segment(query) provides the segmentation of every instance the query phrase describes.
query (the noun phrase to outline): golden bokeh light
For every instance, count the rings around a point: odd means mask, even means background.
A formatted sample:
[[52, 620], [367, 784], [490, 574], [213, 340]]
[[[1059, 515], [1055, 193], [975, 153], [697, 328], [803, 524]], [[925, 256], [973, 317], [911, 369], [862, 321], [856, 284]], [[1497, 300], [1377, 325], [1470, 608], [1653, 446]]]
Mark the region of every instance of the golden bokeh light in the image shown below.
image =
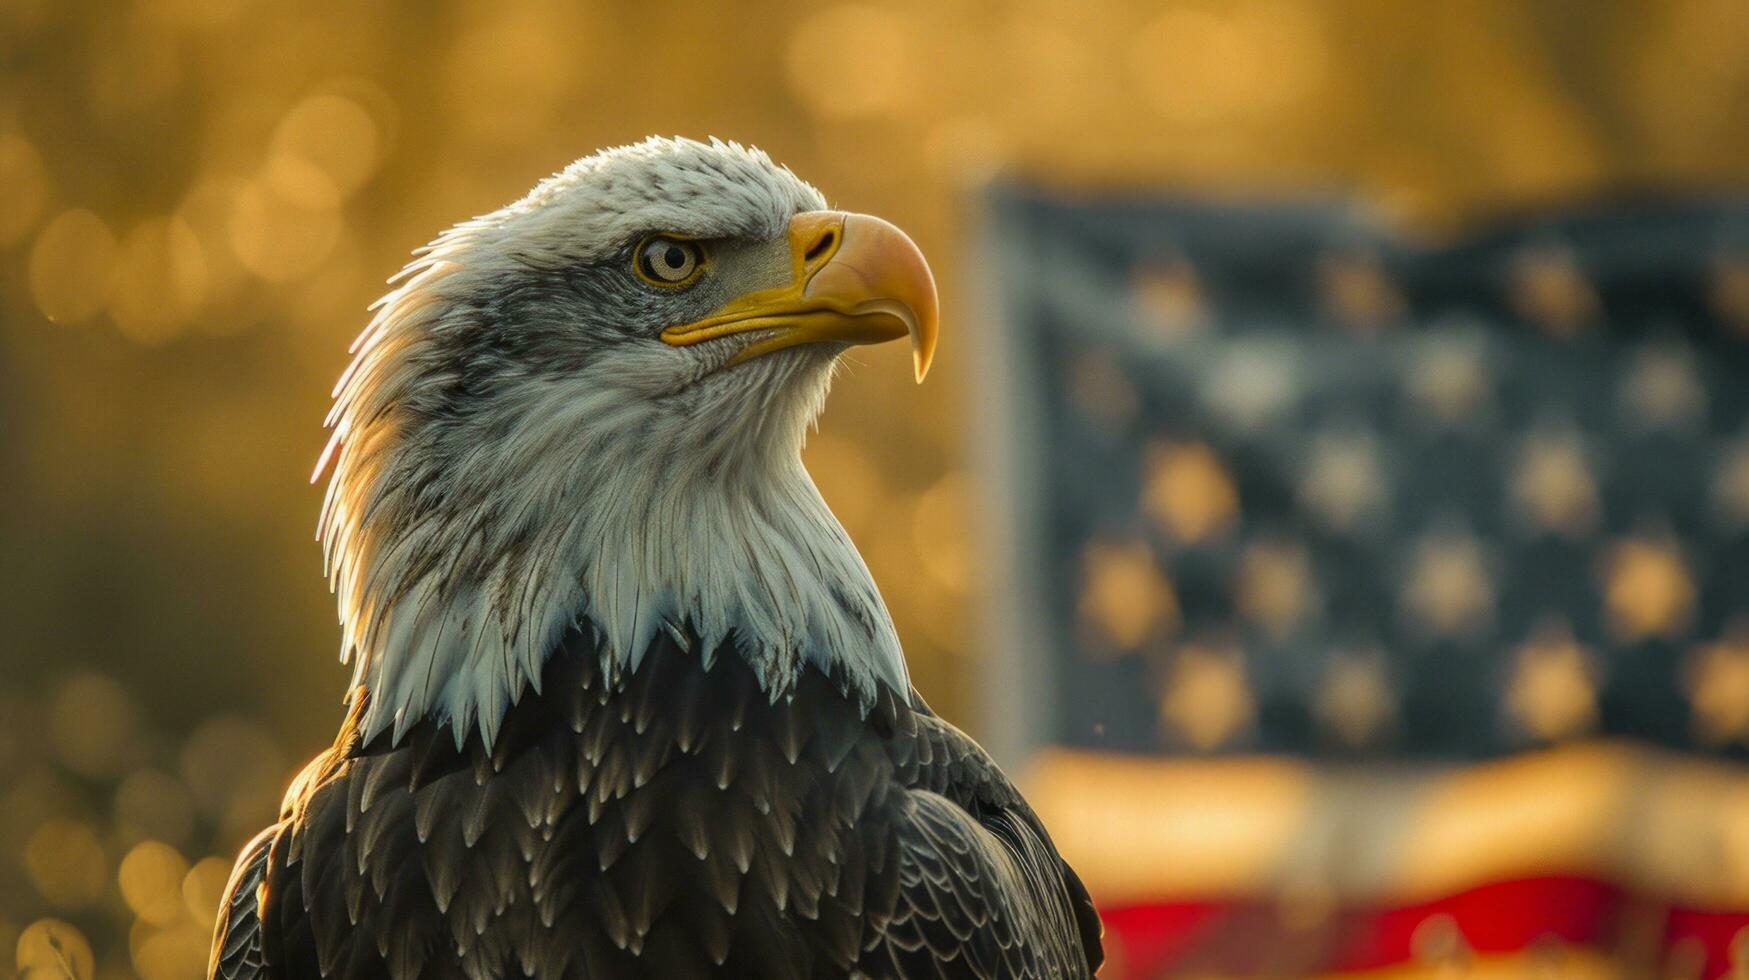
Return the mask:
[[1379, 258], [1370, 251], [1335, 252], [1319, 262], [1318, 279], [1322, 305], [1327, 316], [1352, 333], [1364, 335], [1376, 333], [1402, 316], [1406, 308], [1405, 301], [1391, 282]]
[[1167, 737], [1203, 751], [1215, 749], [1233, 740], [1254, 723], [1256, 712], [1240, 651], [1229, 645], [1217, 642], [1189, 644], [1179, 647], [1172, 656], [1159, 705], [1160, 723]]
[[1354, 749], [1368, 745], [1396, 721], [1398, 712], [1396, 698], [1383, 669], [1383, 658], [1376, 650], [1362, 653], [1338, 653], [1328, 665], [1314, 706], [1320, 725], [1344, 746]]
[[195, 813], [188, 789], [178, 778], [160, 770], [142, 768], [129, 773], [117, 789], [114, 801], [114, 823], [126, 841], [132, 843], [147, 839], [157, 839], [178, 846], [187, 842], [195, 830]]
[[141, 929], [132, 945], [132, 964], [142, 980], [181, 980], [201, 976], [205, 969], [210, 951], [211, 935], [186, 919], [167, 929]]
[[1591, 530], [1600, 516], [1599, 493], [1581, 449], [1571, 437], [1537, 436], [1526, 440], [1513, 471], [1510, 486], [1514, 504], [1521, 514], [1536, 527], [1578, 538]]
[[953, 593], [963, 593], [971, 584], [971, 559], [966, 531], [968, 526], [967, 502], [974, 491], [963, 474], [949, 473], [918, 496], [912, 523], [916, 551], [925, 570], [936, 584]]
[[190, 977], [199, 977], [206, 969], [206, 959], [212, 950], [212, 936], [190, 922], [179, 922], [175, 928], [142, 931], [133, 945], [133, 968], [140, 973], [140, 980], [186, 980]]
[[880, 516], [876, 509], [881, 506], [885, 490], [879, 473], [869, 460], [866, 449], [829, 432], [819, 432], [810, 438], [804, 454], [809, 471], [825, 499], [842, 524], [854, 535]]
[[21, 980], [90, 980], [95, 974], [95, 958], [87, 938], [77, 927], [61, 919], [44, 918], [32, 923], [19, 936], [16, 947], [16, 964]]
[[1313, 612], [1316, 597], [1309, 557], [1303, 546], [1291, 541], [1260, 540], [1247, 545], [1241, 557], [1234, 591], [1236, 607], [1242, 616], [1278, 639], [1286, 636], [1307, 616]]
[[114, 678], [92, 671], [83, 671], [69, 677], [59, 686], [50, 704], [49, 736], [59, 758], [72, 770], [86, 776], [109, 776], [123, 771], [138, 759], [140, 748], [135, 739], [138, 722], [138, 709], [132, 696]]
[[1652, 636], [1674, 636], [1687, 626], [1695, 597], [1695, 587], [1682, 556], [1674, 543], [1662, 538], [1643, 537], [1623, 540], [1609, 550], [1601, 563], [1605, 605], [1609, 623], [1616, 636], [1623, 642], [1633, 642]]
[[1143, 319], [1160, 335], [1171, 338], [1187, 335], [1205, 327], [1208, 314], [1207, 299], [1194, 268], [1182, 258], [1146, 264], [1132, 276], [1131, 293]]
[[199, 861], [190, 868], [182, 883], [182, 895], [190, 920], [196, 923], [203, 923], [212, 919], [217, 912], [232, 869], [232, 859], [210, 856]]
[[1620, 398], [1624, 414], [1633, 425], [1645, 428], [1676, 428], [1694, 426], [1704, 417], [1707, 407], [1707, 392], [1698, 373], [1693, 354], [1678, 344], [1667, 342], [1643, 349], [1635, 357], [1621, 386]]
[[[289, 196], [302, 206], [335, 206], [338, 198], [354, 194], [375, 172], [381, 159], [381, 133], [369, 112], [357, 102], [338, 94], [318, 94], [301, 101], [281, 121], [273, 137], [269, 153], [278, 166], [298, 171], [301, 165], [313, 168], [328, 181], [321, 191], [335, 195], [335, 201], [315, 193], [315, 199], [299, 199], [295, 192]], [[307, 189], [317, 182], [308, 175], [294, 179], [294, 183]]]
[[163, 842], [148, 840], [135, 845], [121, 860], [117, 875], [120, 891], [129, 908], [144, 922], [157, 926], [171, 926], [185, 915], [186, 909], [182, 894], [182, 883], [189, 870], [188, 862], [176, 849]]
[[[336, 193], [326, 194], [327, 206], [308, 206], [305, 202], [324, 199], [325, 174], [311, 165], [288, 164], [294, 174], [286, 177], [286, 167], [272, 169], [241, 187], [233, 200], [229, 226], [231, 245], [241, 264], [254, 275], [271, 283], [287, 283], [304, 277], [315, 271], [338, 242], [343, 227]], [[305, 180], [315, 183], [316, 187], [297, 182]]]
[[1475, 637], [1492, 625], [1495, 601], [1489, 559], [1475, 539], [1463, 533], [1441, 533], [1428, 536], [1416, 544], [1412, 552], [1402, 594], [1403, 607], [1411, 622], [1418, 627], [1437, 634]]
[[996, 124], [981, 116], [962, 116], [934, 124], [925, 139], [923, 153], [933, 172], [959, 186], [977, 187], [998, 176], [1011, 151], [1008, 138]]
[[1159, 443], [1149, 448], [1145, 457], [1141, 509], [1177, 540], [1186, 544], [1201, 543], [1231, 528], [1239, 513], [1238, 491], [1232, 478], [1216, 453], [1205, 443]]
[[328, 171], [299, 153], [276, 153], [268, 158], [261, 172], [261, 183], [281, 200], [297, 208], [327, 213], [340, 207], [342, 194], [340, 186]]
[[50, 191], [47, 173], [40, 155], [35, 146], [23, 136], [15, 133], [0, 133], [0, 247], [9, 246], [21, 240], [32, 230], [47, 204]]
[[190, 327], [199, 311], [207, 289], [207, 263], [199, 238], [185, 222], [175, 218], [146, 220], [129, 232], [121, 247], [115, 289], [107, 304], [111, 320], [123, 335], [143, 345], [154, 346], [166, 342]]
[[1739, 621], [1722, 637], [1714, 642], [1701, 645], [1690, 653], [1684, 666], [1684, 688], [1693, 709], [1693, 727], [1697, 738], [1707, 745], [1722, 745], [1734, 742], [1749, 744], [1749, 625]]
[[827, 119], [845, 119], [890, 113], [901, 109], [911, 94], [914, 47], [903, 14], [893, 9], [866, 4], [843, 4], [813, 11], [796, 23], [790, 36], [785, 63], [792, 93], [805, 107]]
[[231, 176], [213, 176], [198, 180], [178, 202], [171, 220], [174, 227], [187, 228], [201, 257], [203, 292], [208, 312], [219, 314], [200, 317], [199, 325], [204, 332], [229, 333], [236, 327], [226, 308], [250, 277], [231, 244], [231, 218], [237, 199], [246, 184], [242, 178]]
[[1509, 717], [1524, 733], [1539, 741], [1550, 741], [1580, 735], [1591, 729], [1597, 721], [1596, 685], [1597, 679], [1591, 652], [1576, 642], [1565, 623], [1544, 623], [1519, 647], [1506, 693], [1505, 707]]
[[1407, 382], [1408, 393], [1418, 410], [1429, 418], [1443, 425], [1457, 425], [1475, 417], [1485, 407], [1490, 389], [1490, 370], [1480, 343], [1468, 340], [1430, 341], [1417, 356]]
[[69, 820], [50, 820], [38, 827], [24, 844], [24, 867], [36, 889], [51, 905], [61, 910], [80, 910], [94, 905], [103, 897], [108, 877], [108, 865], [103, 846], [92, 826], [84, 822]]
[[1598, 315], [1601, 302], [1566, 248], [1546, 247], [1526, 251], [1514, 263], [1511, 273], [1511, 301], [1519, 314], [1556, 338], [1571, 338], [1589, 327]]
[[60, 214], [43, 229], [34, 243], [29, 259], [29, 281], [32, 296], [42, 316], [55, 323], [75, 323], [88, 319], [102, 310], [112, 287], [117, 246], [114, 234], [102, 219], [88, 209], [73, 209]]
[[278, 745], [257, 723], [234, 716], [219, 716], [201, 723], [182, 744], [179, 773], [191, 792], [197, 811], [215, 822], [227, 832], [241, 836], [252, 831], [261, 814], [275, 811], [284, 789], [284, 776], [288, 763]]
[[459, 33], [445, 59], [443, 80], [452, 117], [459, 130], [480, 144], [519, 139], [529, 132], [549, 125], [561, 110], [567, 91], [572, 91], [592, 64], [591, 36], [580, 5], [533, 2], [480, 5], [470, 8], [471, 28]]
[[1298, 493], [1301, 503], [1313, 516], [1332, 529], [1345, 532], [1360, 531], [1364, 519], [1381, 510], [1387, 503], [1388, 485], [1384, 476], [1376, 442], [1370, 435], [1363, 433], [1334, 432], [1320, 434], [1312, 442], [1309, 459], [1299, 482]]
[[1177, 123], [1209, 123], [1240, 115], [1258, 115], [1282, 110], [1315, 95], [1324, 71], [1324, 55], [1319, 25], [1306, 7], [1273, 0], [1246, 0], [1218, 5], [1173, 4], [1159, 14], [1136, 34], [1130, 52], [1130, 70], [1141, 92], [1164, 117]]
[[1169, 631], [1178, 624], [1179, 610], [1176, 593], [1147, 543], [1139, 540], [1117, 540], [1090, 544], [1084, 556], [1084, 585], [1079, 602], [1079, 616], [1120, 650], [1135, 650], [1158, 631]]

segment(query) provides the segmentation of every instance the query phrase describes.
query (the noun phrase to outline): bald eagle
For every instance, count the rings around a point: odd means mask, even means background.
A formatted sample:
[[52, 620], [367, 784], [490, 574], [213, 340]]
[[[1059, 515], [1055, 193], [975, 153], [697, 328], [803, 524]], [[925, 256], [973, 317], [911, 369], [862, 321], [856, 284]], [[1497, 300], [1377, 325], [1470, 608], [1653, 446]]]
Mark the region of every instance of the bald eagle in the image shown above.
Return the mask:
[[339, 736], [291, 785], [277, 821], [243, 848], [221, 906], [210, 971], [217, 978], [954, 977], [1086, 977], [1101, 963], [1100, 924], [1087, 894], [1019, 792], [975, 742], [931, 712], [910, 683], [895, 628], [865, 564], [804, 470], [799, 453], [846, 347], [910, 337], [919, 381], [936, 344], [937, 296], [928, 264], [904, 232], [877, 217], [829, 210], [821, 193], [760, 152], [731, 143], [654, 139], [584, 157], [508, 207], [450, 228], [417, 255], [377, 307], [338, 386], [318, 475], [332, 470], [319, 529], [354, 675]]

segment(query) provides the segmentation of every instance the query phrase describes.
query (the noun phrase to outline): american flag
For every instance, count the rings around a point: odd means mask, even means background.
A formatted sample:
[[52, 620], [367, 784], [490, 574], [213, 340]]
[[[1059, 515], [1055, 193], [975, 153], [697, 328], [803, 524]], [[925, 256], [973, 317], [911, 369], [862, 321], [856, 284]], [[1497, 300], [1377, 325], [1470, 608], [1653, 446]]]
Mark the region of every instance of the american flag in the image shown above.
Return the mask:
[[1011, 186], [991, 195], [986, 229], [995, 322], [982, 342], [980, 404], [1001, 580], [993, 589], [990, 743], [1025, 775], [1039, 810], [1102, 904], [1115, 976], [1685, 977], [1749, 976], [1749, 553], [1749, 204], [1651, 201], [1523, 217], [1454, 242], [1421, 243], [1346, 202], [1244, 204], [1070, 199]]

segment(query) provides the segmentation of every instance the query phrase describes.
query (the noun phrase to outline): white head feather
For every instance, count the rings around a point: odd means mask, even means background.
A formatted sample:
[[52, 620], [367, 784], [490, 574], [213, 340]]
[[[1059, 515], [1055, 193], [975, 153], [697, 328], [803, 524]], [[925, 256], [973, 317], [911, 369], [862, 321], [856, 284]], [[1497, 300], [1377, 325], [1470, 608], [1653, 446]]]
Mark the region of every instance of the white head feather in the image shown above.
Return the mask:
[[369, 690], [364, 737], [393, 728], [395, 738], [424, 717], [451, 725], [458, 744], [476, 727], [490, 745], [509, 704], [539, 684], [545, 656], [573, 624], [596, 630], [610, 670], [633, 670], [658, 631], [692, 631], [708, 653], [731, 636], [775, 700], [809, 664], [837, 673], [866, 705], [883, 685], [905, 698], [910, 686], [895, 630], [865, 565], [800, 464], [801, 441], [823, 403], [838, 350], [828, 345], [800, 346], [719, 371], [738, 346], [732, 339], [674, 348], [655, 337], [675, 311], [621, 283], [627, 244], [655, 231], [740, 242], [743, 280], [779, 266], [787, 221], [796, 213], [825, 207], [820, 193], [758, 151], [730, 143], [653, 139], [581, 159], [510, 206], [446, 230], [403, 271], [357, 342], [328, 421], [334, 433], [320, 466], [333, 466], [319, 531], [343, 626], [342, 660], [354, 659], [353, 686]]

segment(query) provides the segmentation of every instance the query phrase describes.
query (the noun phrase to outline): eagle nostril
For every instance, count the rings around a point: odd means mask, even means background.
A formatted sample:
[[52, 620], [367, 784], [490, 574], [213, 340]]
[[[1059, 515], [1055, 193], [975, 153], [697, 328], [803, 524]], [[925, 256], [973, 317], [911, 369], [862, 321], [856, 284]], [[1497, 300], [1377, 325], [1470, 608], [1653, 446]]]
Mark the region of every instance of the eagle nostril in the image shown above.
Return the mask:
[[804, 253], [804, 261], [810, 263], [822, 256], [832, 247], [836, 240], [836, 229], [827, 229], [823, 235]]

